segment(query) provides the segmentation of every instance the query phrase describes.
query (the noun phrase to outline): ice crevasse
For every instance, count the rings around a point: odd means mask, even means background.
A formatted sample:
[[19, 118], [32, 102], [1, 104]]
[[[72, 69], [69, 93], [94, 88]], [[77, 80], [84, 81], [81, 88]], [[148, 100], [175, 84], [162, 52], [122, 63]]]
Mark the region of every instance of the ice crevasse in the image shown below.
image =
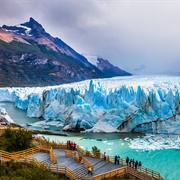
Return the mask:
[[118, 131], [123, 132], [138, 132], [159, 133], [180, 134], [180, 76], [133, 76], [131, 77], [119, 77], [107, 79], [100, 79], [88, 80], [80, 82], [56, 86], [25, 88], [0, 88], [0, 101], [10, 101], [15, 103], [18, 108], [26, 110], [29, 117], [41, 117], [45, 119], [45, 122], [54, 121], [63, 125], [64, 130], [84, 130], [87, 132], [114, 132]]

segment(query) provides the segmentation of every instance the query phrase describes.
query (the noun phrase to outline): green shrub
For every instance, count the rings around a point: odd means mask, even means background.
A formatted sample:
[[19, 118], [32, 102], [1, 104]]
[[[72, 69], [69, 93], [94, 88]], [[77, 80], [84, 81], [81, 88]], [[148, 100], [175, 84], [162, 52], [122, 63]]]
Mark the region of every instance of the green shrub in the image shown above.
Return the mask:
[[63, 175], [57, 174], [55, 174], [51, 171], [43, 166], [37, 166], [36, 164], [32, 163], [26, 163], [9, 161], [0, 165], [0, 180], [52, 180], [65, 179]]
[[96, 158], [100, 158], [100, 149], [99, 149], [95, 146], [93, 146], [92, 149], [93, 153]]
[[96, 146], [93, 146], [92, 149], [93, 152], [100, 152], [100, 148], [99, 150]]
[[9, 151], [10, 152], [24, 150], [30, 148], [32, 143], [33, 137], [31, 132], [24, 129], [15, 130], [8, 128], [5, 131], [5, 132], [2, 137], [3, 141], [3, 150]]

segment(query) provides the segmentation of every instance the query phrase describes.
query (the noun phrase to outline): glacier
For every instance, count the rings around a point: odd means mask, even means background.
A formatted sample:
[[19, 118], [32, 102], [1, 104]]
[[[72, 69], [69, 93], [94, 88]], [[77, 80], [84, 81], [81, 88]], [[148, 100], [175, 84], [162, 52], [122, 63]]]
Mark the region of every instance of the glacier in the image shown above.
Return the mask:
[[180, 76], [132, 76], [130, 77], [120, 77], [104, 79], [97, 79], [89, 80], [56, 86], [25, 88], [0, 88], [0, 101], [7, 101], [14, 102], [17, 107], [27, 111], [27, 116], [32, 117], [44, 118], [43, 122], [37, 122], [38, 126], [42, 123], [46, 124], [55, 123], [60, 126], [65, 130], [89, 132], [134, 132], [153, 133], [176, 134], [180, 134]]

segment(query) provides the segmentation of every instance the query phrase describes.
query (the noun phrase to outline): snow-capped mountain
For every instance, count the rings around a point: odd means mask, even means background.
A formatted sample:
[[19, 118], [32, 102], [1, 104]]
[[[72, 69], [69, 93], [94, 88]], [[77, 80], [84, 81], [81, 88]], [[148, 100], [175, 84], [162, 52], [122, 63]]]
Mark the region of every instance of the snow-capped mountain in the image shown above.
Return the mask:
[[[9, 26], [3, 25], [0, 29], [0, 86], [37, 86], [54, 85], [72, 82], [79, 81], [87, 79], [98, 78], [111, 77], [93, 65], [83, 56], [78, 53], [60, 39], [53, 37], [45, 31], [41, 24], [40, 24], [32, 18], [28, 22], [13, 26]], [[128, 75], [130, 74], [125, 72], [121, 75]]]
[[[61, 40], [58, 38], [54, 38], [49, 34], [48, 34], [42, 26], [41, 24], [40, 24], [32, 18], [30, 18], [29, 22], [24, 23], [19, 25], [13, 26], [9, 26], [3, 25], [2, 28], [4, 30], [7, 32], [13, 33], [14, 34], [19, 35], [24, 39], [32, 39], [41, 45], [46, 45], [47, 48], [56, 51], [60, 51], [60, 52], [77, 59], [83, 61], [81, 62], [89, 64], [88, 63], [86, 59], [75, 51], [69, 46]], [[13, 39], [14, 41], [17, 39]]]
[[50, 124], [61, 124], [65, 130], [86, 130], [86, 132], [138, 132], [159, 133], [180, 134], [180, 76], [132, 76], [130, 77], [119, 77], [107, 79], [86, 80], [81, 82], [49, 87], [39, 88], [0, 88], [0, 101], [10, 101], [15, 103], [18, 108], [27, 110], [27, 115], [30, 117], [40, 117], [46, 119], [33, 125], [36, 126]]
[[104, 59], [103, 58], [99, 56], [85, 55], [84, 55], [90, 63], [97, 67], [97, 68], [105, 74], [107, 78], [109, 77], [122, 76], [127, 75], [131, 75], [130, 73], [126, 72], [125, 71], [121, 69], [116, 66], [112, 65], [108, 60]]

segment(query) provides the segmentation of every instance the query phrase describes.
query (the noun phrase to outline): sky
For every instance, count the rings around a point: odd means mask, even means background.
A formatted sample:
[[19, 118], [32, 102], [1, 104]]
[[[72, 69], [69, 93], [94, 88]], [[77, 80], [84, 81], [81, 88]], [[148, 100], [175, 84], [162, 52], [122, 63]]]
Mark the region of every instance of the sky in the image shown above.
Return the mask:
[[78, 52], [78, 53], [83, 54], [98, 55], [108, 60], [114, 65], [118, 67], [134, 74], [180, 74], [180, 0], [116, 0], [0, 0], [0, 26], [5, 25], [15, 25], [29, 21], [29, 18], [32, 17], [42, 25], [48, 33], [54, 37], [58, 37]]

